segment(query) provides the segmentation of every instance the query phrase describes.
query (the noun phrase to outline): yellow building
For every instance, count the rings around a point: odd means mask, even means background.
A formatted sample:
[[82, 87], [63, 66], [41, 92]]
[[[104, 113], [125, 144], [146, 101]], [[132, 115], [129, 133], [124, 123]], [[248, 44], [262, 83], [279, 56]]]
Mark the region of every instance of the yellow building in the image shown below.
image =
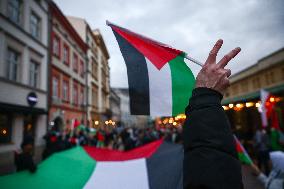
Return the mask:
[[260, 115], [258, 108], [260, 105], [260, 90], [264, 89], [272, 94], [273, 98], [271, 100], [277, 100], [276, 106], [279, 116], [280, 127], [284, 128], [283, 121], [282, 122], [284, 110], [283, 106], [284, 102], [284, 48], [283, 48], [261, 59], [255, 64], [244, 70], [238, 73], [233, 75], [230, 79], [231, 85], [225, 93], [224, 98], [222, 102], [223, 108], [225, 109], [231, 123], [234, 132], [238, 134], [241, 138], [249, 140], [252, 139], [256, 129], [261, 126], [261, 120]]

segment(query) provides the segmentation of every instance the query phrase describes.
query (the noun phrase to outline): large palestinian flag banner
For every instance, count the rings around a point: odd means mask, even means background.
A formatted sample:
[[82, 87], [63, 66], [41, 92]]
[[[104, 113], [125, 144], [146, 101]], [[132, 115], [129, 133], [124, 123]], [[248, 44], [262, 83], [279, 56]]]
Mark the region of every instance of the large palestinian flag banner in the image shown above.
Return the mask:
[[169, 143], [159, 140], [126, 152], [104, 149], [100, 149], [93, 147], [76, 147], [62, 152], [56, 153], [41, 163], [35, 173], [24, 171], [9, 175], [0, 177], [0, 189], [53, 189], [57, 188], [66, 189], [133, 189], [182, 189], [183, 151], [181, 145]]
[[107, 24], [111, 27], [119, 45], [122, 54], [126, 64], [127, 70], [130, 101], [130, 114], [137, 115], [168, 116], [174, 116], [178, 114], [183, 113], [190, 97], [195, 84], [195, 79], [191, 70], [184, 61], [185, 53], [179, 50], [174, 49], [166, 45], [126, 29], [107, 22]]

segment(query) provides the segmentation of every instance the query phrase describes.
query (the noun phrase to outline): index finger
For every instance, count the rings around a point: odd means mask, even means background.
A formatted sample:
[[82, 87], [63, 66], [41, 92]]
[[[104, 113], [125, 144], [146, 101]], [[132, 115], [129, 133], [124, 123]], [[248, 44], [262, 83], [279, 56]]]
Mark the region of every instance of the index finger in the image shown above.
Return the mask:
[[227, 54], [217, 63], [219, 64], [217, 64], [219, 68], [224, 68], [232, 58], [233, 58], [242, 50], [240, 49], [242, 48], [238, 47], [234, 49], [229, 53]]
[[221, 39], [219, 39], [215, 44], [211, 51], [210, 52], [206, 61], [205, 64], [209, 64], [217, 62], [216, 61], [216, 57], [223, 43], [223, 40]]

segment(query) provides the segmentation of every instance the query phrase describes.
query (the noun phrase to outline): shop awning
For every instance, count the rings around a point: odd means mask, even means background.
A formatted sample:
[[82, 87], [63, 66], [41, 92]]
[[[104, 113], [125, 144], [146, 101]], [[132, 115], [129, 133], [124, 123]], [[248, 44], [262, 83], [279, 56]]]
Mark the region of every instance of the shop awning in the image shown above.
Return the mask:
[[[260, 97], [260, 90], [250, 93], [244, 94], [245, 95], [229, 98], [222, 100], [222, 105], [226, 105], [230, 103], [242, 102], [245, 101], [259, 99]], [[284, 91], [284, 84], [281, 84], [279, 85], [267, 88], [263, 88], [266, 90], [272, 93], [273, 94], [278, 93]]]
[[30, 114], [28, 113], [37, 114], [46, 114], [48, 113], [47, 110], [46, 110], [42, 108], [32, 107], [17, 105], [12, 104], [0, 103], [0, 112], [2, 112], [9, 113], [7, 112], [14, 113], [12, 112], [17, 113], [26, 113]]

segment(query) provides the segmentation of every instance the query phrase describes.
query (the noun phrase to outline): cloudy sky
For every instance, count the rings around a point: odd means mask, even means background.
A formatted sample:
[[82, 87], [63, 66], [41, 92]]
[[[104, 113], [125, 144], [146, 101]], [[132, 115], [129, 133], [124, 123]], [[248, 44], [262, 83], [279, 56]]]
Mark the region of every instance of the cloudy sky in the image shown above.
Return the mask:
[[[236, 46], [241, 46], [242, 52], [228, 66], [234, 74], [255, 63], [263, 57], [283, 47], [284, 47], [284, 0], [79, 0], [54, 0], [66, 15], [77, 16], [85, 19], [93, 29], [98, 28], [100, 29], [104, 38], [111, 57], [109, 61], [111, 70], [111, 86], [116, 87], [128, 87], [127, 80], [126, 67], [114, 36], [110, 28], [105, 25], [105, 21], [108, 20], [116, 24], [147, 36], [189, 53], [190, 56], [203, 62], [217, 39], [221, 38], [225, 41], [223, 47], [219, 54], [219, 58]], [[195, 75], [200, 68], [192, 63], [188, 63]]]

